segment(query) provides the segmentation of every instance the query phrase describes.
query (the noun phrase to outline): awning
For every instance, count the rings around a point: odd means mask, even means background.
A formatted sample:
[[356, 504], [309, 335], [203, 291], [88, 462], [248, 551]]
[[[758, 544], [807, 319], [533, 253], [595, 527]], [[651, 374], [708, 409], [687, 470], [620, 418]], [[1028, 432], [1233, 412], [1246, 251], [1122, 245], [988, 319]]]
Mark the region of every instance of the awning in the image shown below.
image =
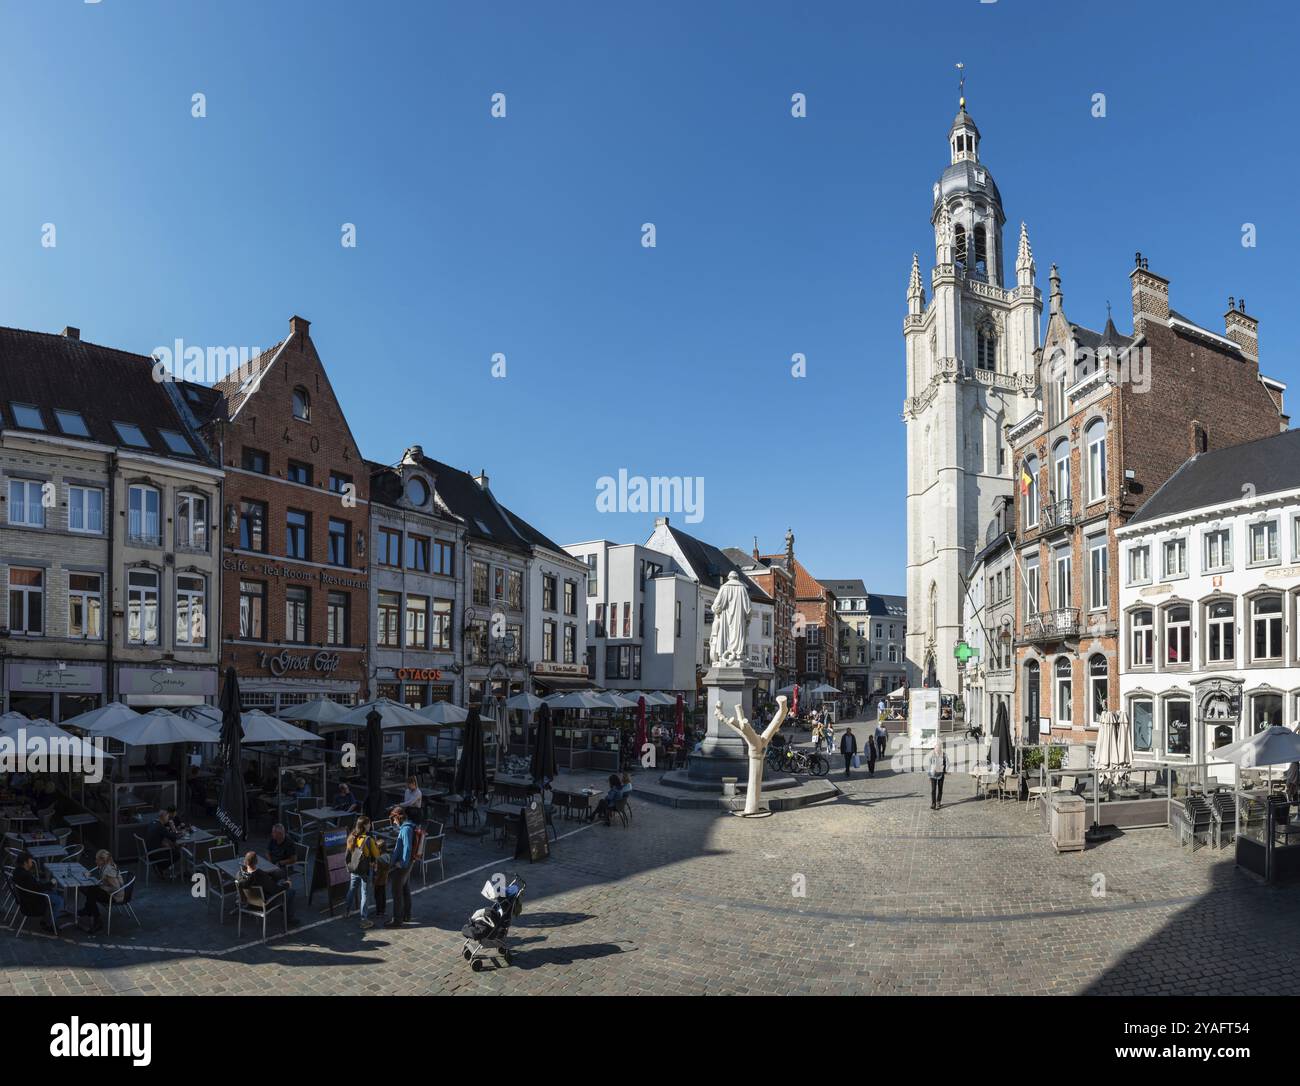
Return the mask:
[[558, 692], [577, 690], [594, 690], [594, 684], [590, 679], [582, 677], [572, 677], [533, 675], [532, 680], [538, 685], [550, 690]]

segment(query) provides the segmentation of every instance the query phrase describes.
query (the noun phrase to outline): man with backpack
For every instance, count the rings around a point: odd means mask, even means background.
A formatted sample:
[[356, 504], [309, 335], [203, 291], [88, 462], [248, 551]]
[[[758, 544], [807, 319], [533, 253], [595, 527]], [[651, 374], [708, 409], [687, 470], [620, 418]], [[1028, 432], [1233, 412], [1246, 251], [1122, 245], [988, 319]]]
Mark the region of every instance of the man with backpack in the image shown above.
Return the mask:
[[395, 805], [390, 812], [391, 821], [398, 833], [389, 864], [388, 883], [393, 903], [393, 916], [384, 926], [388, 928], [397, 928], [410, 921], [411, 907], [410, 874], [418, 856], [416, 828], [407, 818], [403, 808]]
[[373, 876], [380, 857], [379, 843], [371, 833], [371, 820], [362, 814], [357, 820], [347, 840], [345, 859], [350, 876], [349, 887], [344, 905], [344, 918], [349, 915], [355, 897], [359, 898], [360, 926], [363, 930], [373, 928], [374, 924], [369, 918]]

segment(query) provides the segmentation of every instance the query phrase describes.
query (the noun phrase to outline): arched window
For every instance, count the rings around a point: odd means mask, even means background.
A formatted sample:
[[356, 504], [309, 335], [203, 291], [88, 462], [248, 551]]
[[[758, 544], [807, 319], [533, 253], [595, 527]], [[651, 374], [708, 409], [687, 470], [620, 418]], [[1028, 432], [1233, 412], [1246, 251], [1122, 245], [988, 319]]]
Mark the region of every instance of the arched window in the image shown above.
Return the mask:
[[977, 369], [991, 371], [996, 369], [997, 350], [996, 331], [990, 322], [984, 322], [976, 330], [976, 361]]
[[1020, 482], [1023, 521], [1026, 528], [1033, 528], [1038, 525], [1039, 513], [1039, 462], [1037, 457], [1032, 454], [1026, 457]]
[[1067, 391], [1069, 376], [1066, 355], [1063, 350], [1058, 350], [1050, 357], [1045, 375], [1048, 392], [1047, 399], [1050, 421], [1054, 425], [1064, 420], [1068, 413]]
[[1088, 470], [1088, 502], [1094, 502], [1103, 499], [1107, 493], [1107, 467], [1106, 428], [1105, 421], [1099, 418], [1090, 423], [1085, 432], [1085, 440]]
[[1167, 666], [1189, 665], [1191, 661], [1190, 643], [1191, 633], [1191, 610], [1188, 604], [1175, 604], [1164, 608], [1164, 661]]
[[954, 229], [954, 262], [960, 270], [964, 271], [967, 265], [967, 235], [964, 226], [957, 224]]
[[294, 417], [307, 422], [310, 417], [310, 400], [307, 390], [300, 385], [293, 390], [292, 397], [292, 409]]
[[1089, 722], [1094, 726], [1102, 723], [1102, 716], [1108, 709], [1108, 662], [1103, 654], [1094, 654], [1089, 661]]
[[987, 277], [988, 268], [987, 243], [986, 229], [981, 225], [977, 224], [973, 229], [974, 250], [973, 273], [979, 276]]
[[1130, 667], [1149, 667], [1153, 662], [1153, 612], [1149, 607], [1132, 611], [1130, 618], [1131, 633], [1130, 648]]
[[1057, 723], [1068, 725], [1072, 719], [1072, 691], [1071, 664], [1069, 658], [1061, 657], [1056, 662], [1054, 671], [1055, 675], [1055, 705], [1056, 711], [1055, 718]]

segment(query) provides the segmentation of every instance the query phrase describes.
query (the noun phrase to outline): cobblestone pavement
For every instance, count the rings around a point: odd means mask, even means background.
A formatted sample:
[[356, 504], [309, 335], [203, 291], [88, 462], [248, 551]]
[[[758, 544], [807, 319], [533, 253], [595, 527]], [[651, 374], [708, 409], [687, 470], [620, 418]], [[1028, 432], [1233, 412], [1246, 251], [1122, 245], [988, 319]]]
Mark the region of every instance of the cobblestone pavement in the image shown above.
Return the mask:
[[[108, 939], [0, 936], [0, 994], [197, 994], [566, 993], [1215, 994], [1300, 992], [1300, 894], [1263, 885], [1233, 868], [1230, 852], [1180, 850], [1163, 830], [1134, 831], [1089, 851], [1056, 855], [1035, 816], [1014, 801], [975, 800], [968, 777], [949, 775], [943, 810], [931, 812], [924, 777], [862, 770], [834, 801], [758, 820], [637, 803], [631, 829], [559, 822], [562, 837], [545, 863], [513, 865], [487, 842], [457, 841], [449, 852], [448, 881], [415, 894], [414, 928], [360, 932], [354, 919], [317, 922], [307, 909], [303, 928], [264, 943], [245, 929], [242, 943], [177, 884], [140, 893], [143, 932], [127, 922]], [[460, 957], [459, 931], [488, 875], [518, 868], [529, 883], [524, 913], [514, 930], [518, 952], [513, 966], [474, 974]]]

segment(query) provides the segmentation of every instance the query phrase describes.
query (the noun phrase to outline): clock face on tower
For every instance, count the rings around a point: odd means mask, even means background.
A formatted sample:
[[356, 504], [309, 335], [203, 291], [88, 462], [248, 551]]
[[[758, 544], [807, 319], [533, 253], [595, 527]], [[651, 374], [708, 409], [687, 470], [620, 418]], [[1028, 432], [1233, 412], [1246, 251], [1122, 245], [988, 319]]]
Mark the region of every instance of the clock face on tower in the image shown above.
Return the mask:
[[425, 505], [429, 496], [429, 489], [424, 480], [418, 477], [411, 477], [406, 484], [406, 498], [412, 505], [421, 506]]

